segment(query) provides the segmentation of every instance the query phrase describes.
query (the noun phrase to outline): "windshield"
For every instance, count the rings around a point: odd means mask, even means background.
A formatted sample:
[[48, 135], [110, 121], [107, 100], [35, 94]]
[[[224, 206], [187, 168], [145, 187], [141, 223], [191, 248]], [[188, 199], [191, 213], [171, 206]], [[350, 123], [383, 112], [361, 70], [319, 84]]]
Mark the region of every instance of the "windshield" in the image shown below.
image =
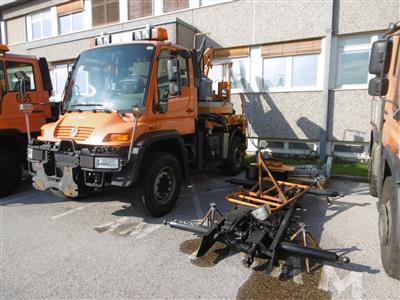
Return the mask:
[[64, 107], [66, 111], [81, 110], [88, 110], [101, 109], [115, 111], [131, 111], [133, 106], [140, 106], [144, 105], [147, 88], [152, 57], [154, 46], [147, 44], [136, 44], [134, 45], [123, 45], [100, 48], [96, 48], [82, 53], [76, 62], [70, 78], [67, 84], [64, 95]]

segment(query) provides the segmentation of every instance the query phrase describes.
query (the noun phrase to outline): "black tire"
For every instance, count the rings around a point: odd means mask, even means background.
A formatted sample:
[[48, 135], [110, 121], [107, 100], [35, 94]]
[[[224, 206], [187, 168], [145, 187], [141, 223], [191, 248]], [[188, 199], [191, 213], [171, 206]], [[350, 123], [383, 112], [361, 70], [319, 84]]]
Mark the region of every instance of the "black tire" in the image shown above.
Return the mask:
[[391, 277], [400, 280], [400, 207], [399, 203], [400, 199], [397, 198], [398, 191], [398, 187], [393, 178], [390, 176], [385, 179], [381, 196], [379, 202], [379, 232], [381, 248], [381, 259], [386, 273]]
[[0, 149], [0, 197], [4, 197], [11, 194], [15, 189], [18, 185], [21, 179], [22, 173], [22, 167], [20, 162], [16, 155], [12, 153], [5, 150]]
[[378, 197], [378, 181], [376, 177], [373, 172], [373, 167], [375, 159], [375, 157], [374, 152], [375, 154], [374, 147], [373, 147], [371, 152], [371, 156], [368, 164], [368, 168], [369, 184], [369, 190], [370, 194], [374, 197]]
[[243, 144], [240, 138], [236, 136], [237, 137], [234, 137], [228, 150], [228, 156], [226, 160], [224, 162], [222, 166], [224, 173], [229, 176], [233, 176], [237, 175], [242, 171], [244, 158], [243, 147], [244, 149]]
[[128, 188], [128, 196], [133, 208], [139, 212], [154, 217], [160, 217], [168, 213], [174, 206], [178, 198], [181, 186], [182, 178], [180, 165], [176, 157], [168, 153], [158, 152], [152, 152], [147, 154], [142, 164], [141, 171], [138, 181], [136, 182]]

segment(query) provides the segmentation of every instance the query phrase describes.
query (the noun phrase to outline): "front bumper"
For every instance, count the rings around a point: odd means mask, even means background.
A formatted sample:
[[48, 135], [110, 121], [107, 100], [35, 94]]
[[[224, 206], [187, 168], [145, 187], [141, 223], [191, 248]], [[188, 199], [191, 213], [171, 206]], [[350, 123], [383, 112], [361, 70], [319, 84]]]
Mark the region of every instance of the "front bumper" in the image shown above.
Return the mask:
[[[35, 141], [28, 146], [28, 154], [29, 170], [33, 177], [33, 186], [39, 190], [56, 189], [63, 192], [66, 196], [73, 197], [78, 197], [81, 192], [88, 188], [100, 188], [112, 184], [113, 177], [122, 172], [126, 164], [126, 149], [115, 149], [108, 147], [93, 147], [77, 146], [74, 141], [62, 141], [59, 143], [44, 143]], [[105, 168], [104, 159], [111, 161], [117, 162], [109, 168]], [[99, 165], [99, 161], [104, 163]]]

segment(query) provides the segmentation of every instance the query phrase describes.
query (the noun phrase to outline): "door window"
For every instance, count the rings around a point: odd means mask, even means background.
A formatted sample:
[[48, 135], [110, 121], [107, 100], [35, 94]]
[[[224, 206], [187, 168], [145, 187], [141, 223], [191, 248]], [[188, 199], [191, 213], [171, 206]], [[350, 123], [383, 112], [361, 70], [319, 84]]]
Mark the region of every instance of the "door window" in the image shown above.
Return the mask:
[[18, 77], [21, 76], [25, 78], [26, 82], [26, 90], [29, 91], [35, 90], [35, 80], [34, 75], [33, 68], [32, 64], [23, 62], [7, 61], [6, 64], [6, 68], [8, 83], [8, 91], [18, 91]]
[[4, 95], [6, 91], [6, 87], [5, 78], [3, 62], [0, 62], [0, 76], [1, 88], [2, 90], [0, 94], [3, 95]]
[[178, 57], [180, 71], [180, 75], [181, 85], [183, 87], [187, 87], [189, 84], [188, 73], [187, 64], [187, 60], [181, 56], [179, 54]]
[[168, 98], [169, 88], [168, 71], [167, 67], [169, 55], [169, 51], [167, 50], [162, 50], [160, 53], [158, 61], [157, 77], [158, 91], [159, 101], [166, 101]]

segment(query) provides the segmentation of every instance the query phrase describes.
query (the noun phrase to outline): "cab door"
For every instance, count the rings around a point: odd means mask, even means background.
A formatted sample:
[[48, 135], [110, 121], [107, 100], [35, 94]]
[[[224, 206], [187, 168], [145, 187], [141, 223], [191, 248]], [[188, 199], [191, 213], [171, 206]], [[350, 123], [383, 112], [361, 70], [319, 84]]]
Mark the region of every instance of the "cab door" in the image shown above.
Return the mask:
[[[0, 126], [4, 128], [15, 129], [21, 132], [26, 132], [26, 127], [24, 114], [19, 111], [19, 103], [30, 103], [34, 104], [34, 110], [30, 115], [31, 132], [36, 132], [40, 131], [40, 127], [46, 123], [46, 116], [49, 109], [48, 105], [42, 105], [38, 103], [48, 102], [48, 96], [45, 95], [42, 87], [39, 67], [37, 61], [20, 59], [12, 57], [8, 58], [4, 59], [4, 79], [6, 90], [0, 105], [1, 115], [1, 124]], [[20, 100], [18, 76], [22, 76], [25, 78], [26, 86], [26, 98]]]
[[[197, 111], [195, 104], [195, 91], [192, 76], [189, 75], [191, 70], [190, 59], [182, 56], [174, 47], [161, 47], [158, 52], [157, 67], [157, 85], [155, 99], [156, 107], [164, 107], [164, 110], [157, 110], [156, 115], [157, 130], [175, 130], [182, 135], [195, 133], [195, 115]], [[180, 90], [177, 96], [171, 96], [169, 92], [168, 67], [168, 59], [175, 58], [178, 62], [179, 82]]]
[[393, 67], [389, 71], [389, 91], [387, 95], [388, 100], [385, 104], [385, 108], [383, 129], [383, 133], [382, 138], [383, 146], [389, 147], [394, 154], [399, 154], [400, 148], [400, 58], [400, 39], [398, 36], [396, 40], [395, 39], [393, 50], [396, 54], [392, 56], [393, 63]]

